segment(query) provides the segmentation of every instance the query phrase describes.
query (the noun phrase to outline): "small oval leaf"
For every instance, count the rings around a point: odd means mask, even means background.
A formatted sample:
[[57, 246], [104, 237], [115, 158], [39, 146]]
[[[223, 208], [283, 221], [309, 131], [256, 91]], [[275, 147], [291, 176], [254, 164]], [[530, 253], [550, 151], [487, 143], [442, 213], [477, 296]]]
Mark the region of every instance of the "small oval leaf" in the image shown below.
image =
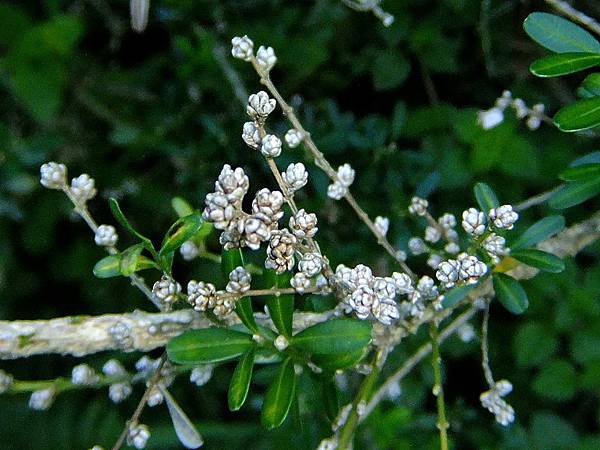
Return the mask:
[[600, 43], [587, 31], [571, 22], [556, 15], [539, 12], [533, 12], [525, 20], [523, 25], [526, 32], [532, 39], [542, 46], [556, 53], [575, 52], [585, 52], [600, 53]]
[[[282, 335], [289, 339], [292, 335], [292, 330], [294, 306], [294, 294], [286, 294], [284, 295], [274, 295], [270, 296], [266, 299], [266, 303], [271, 319], [276, 327]], [[289, 287], [289, 282], [291, 278], [291, 274], [287, 272], [279, 275], [272, 270], [267, 270], [268, 287], [280, 288]]]
[[203, 223], [200, 213], [196, 212], [179, 219], [173, 224], [167, 232], [163, 240], [159, 254], [162, 256], [175, 251], [185, 242], [193, 237], [200, 229]]
[[494, 290], [498, 299], [507, 310], [514, 314], [522, 314], [528, 307], [529, 303], [526, 293], [518, 281], [508, 275], [501, 273], [493, 273], [493, 282]]
[[143, 244], [138, 244], [128, 248], [122, 252], [121, 256], [119, 269], [122, 275], [127, 276], [132, 275], [137, 270], [137, 266], [138, 260], [144, 247]]
[[539, 77], [556, 77], [574, 73], [600, 65], [600, 54], [588, 53], [573, 53], [562, 53], [548, 56], [537, 60], [532, 63], [529, 70], [535, 75]]
[[553, 216], [549, 216], [542, 219], [537, 222], [530, 227], [510, 245], [511, 250], [515, 250], [534, 246], [538, 243], [554, 235], [562, 230], [565, 225], [565, 221], [564, 217], [557, 215]]
[[474, 189], [474, 193], [479, 206], [486, 214], [491, 209], [496, 208], [500, 206], [497, 197], [491, 187], [485, 183], [480, 182], [475, 184]]
[[120, 265], [121, 255], [110, 255], [103, 258], [96, 263], [93, 269], [93, 273], [96, 277], [101, 278], [107, 278], [119, 276], [121, 275], [120, 269]]
[[171, 361], [181, 364], [199, 364], [219, 362], [233, 359], [238, 357], [249, 350], [255, 345], [251, 335], [245, 333], [224, 328], [209, 328], [205, 329], [192, 330], [171, 339], [168, 343], [166, 348]]
[[268, 429], [272, 429], [281, 425], [287, 416], [293, 400], [296, 384], [296, 375], [291, 358], [284, 360], [272, 383], [266, 392], [262, 409], [261, 419], [264, 426]]
[[523, 249], [511, 252], [511, 257], [512, 257], [532, 267], [534, 267], [546, 272], [555, 273], [560, 273], [565, 269], [565, 265], [562, 259], [552, 254], [536, 249]]
[[194, 210], [190, 204], [186, 200], [181, 197], [174, 197], [171, 201], [172, 208], [174, 209], [179, 218], [188, 216], [194, 212]]
[[600, 179], [593, 179], [584, 181], [571, 182], [562, 187], [552, 195], [549, 201], [549, 207], [556, 209], [565, 209], [579, 204], [599, 194], [600, 194]]
[[595, 127], [600, 125], [600, 97], [593, 97], [580, 100], [570, 105], [561, 108], [554, 117], [554, 122], [561, 131], [570, 132], [580, 131]]
[[352, 352], [356, 351], [365, 347], [371, 342], [371, 334], [372, 326], [370, 322], [356, 319], [332, 319], [309, 327], [294, 336], [291, 341], [291, 345], [300, 350], [313, 354], [327, 355]]
[[197, 449], [203, 445], [203, 440], [196, 428], [188, 417], [164, 386], [159, 383], [157, 385], [163, 395], [177, 436], [184, 447], [190, 449]]
[[252, 348], [241, 357], [236, 367], [230, 382], [228, 394], [228, 406], [231, 411], [236, 411], [240, 409], [245, 402], [250, 387], [252, 376], [256, 350]]

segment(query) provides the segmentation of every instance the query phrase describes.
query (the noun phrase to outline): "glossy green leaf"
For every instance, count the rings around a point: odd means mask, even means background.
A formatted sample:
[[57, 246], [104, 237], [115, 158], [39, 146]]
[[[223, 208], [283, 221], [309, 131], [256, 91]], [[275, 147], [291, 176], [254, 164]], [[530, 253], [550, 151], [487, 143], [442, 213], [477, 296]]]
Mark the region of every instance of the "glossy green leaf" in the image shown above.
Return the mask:
[[[292, 330], [294, 306], [294, 294], [287, 294], [276, 296], [275, 295], [267, 297], [266, 304], [273, 323], [282, 335], [289, 339], [292, 335]], [[269, 287], [280, 288], [285, 288], [290, 287], [290, 282], [291, 275], [288, 271], [282, 274], [277, 274], [272, 270], [268, 270], [266, 276]]]
[[532, 39], [542, 46], [556, 53], [577, 52], [583, 52], [600, 53], [600, 44], [590, 33], [566, 19], [552, 14], [537, 12], [533, 12], [525, 20], [523, 25], [526, 32]]
[[128, 276], [132, 274], [136, 271], [137, 267], [137, 263], [142, 251], [144, 247], [141, 243], [128, 248], [122, 252], [120, 262], [119, 269], [122, 275]]
[[600, 73], [593, 73], [588, 75], [581, 84], [578, 91], [579, 94], [584, 97], [589, 97], [600, 96]]
[[160, 382], [157, 385], [163, 395], [177, 436], [184, 447], [190, 449], [195, 449], [201, 447], [203, 444], [203, 439], [191, 421], [179, 405], [164, 386]]
[[457, 286], [444, 293], [444, 298], [442, 304], [444, 308], [450, 308], [454, 306], [467, 296], [470, 291], [475, 287], [474, 283], [473, 285], [469, 285]]
[[499, 207], [499, 202], [494, 192], [488, 184], [480, 182], [475, 184], [474, 189], [474, 194], [478, 203], [480, 207], [486, 214], [491, 209]]
[[238, 411], [243, 405], [245, 403], [250, 386], [252, 377], [254, 362], [256, 353], [254, 347], [241, 357], [235, 369], [231, 379], [228, 394], [228, 406], [231, 411]]
[[171, 205], [180, 219], [181, 218], [191, 215], [194, 211], [191, 205], [186, 200], [181, 197], [174, 197], [171, 201]]
[[[254, 333], [259, 333], [259, 329], [255, 320], [252, 305], [251, 297], [243, 297], [236, 302], [235, 311], [242, 322], [248, 329]], [[223, 276], [228, 281], [228, 275], [237, 267], [244, 267], [243, 255], [240, 249], [236, 248], [237, 249], [223, 250], [221, 258], [221, 268]]]
[[559, 110], [553, 119], [555, 123], [561, 131], [570, 132], [579, 131], [595, 127], [600, 125], [600, 97], [593, 97], [580, 100], [570, 105], [564, 107]]
[[93, 269], [93, 273], [96, 277], [101, 278], [109, 278], [119, 276], [121, 275], [120, 269], [120, 265], [121, 255], [110, 255], [103, 258], [96, 263]]
[[537, 222], [530, 227], [509, 246], [513, 250], [535, 246], [538, 243], [554, 235], [563, 229], [565, 225], [565, 221], [564, 217], [557, 215], [553, 216], [549, 216], [542, 219]]
[[522, 314], [528, 307], [529, 303], [526, 293], [518, 281], [508, 275], [501, 273], [493, 273], [493, 282], [494, 290], [498, 299], [507, 310], [514, 314]]
[[347, 369], [355, 366], [368, 354], [368, 347], [365, 346], [356, 350], [342, 353], [330, 354], [314, 354], [311, 358], [312, 362], [325, 371], [332, 371]]
[[295, 348], [313, 354], [327, 355], [351, 352], [353, 352], [363, 348], [371, 342], [371, 332], [372, 326], [370, 322], [356, 319], [332, 319], [312, 326], [302, 331], [293, 337], [290, 344]]
[[565, 269], [565, 265], [562, 259], [552, 254], [536, 249], [520, 249], [522, 250], [511, 251], [510, 256], [528, 265], [539, 269], [546, 272], [559, 273]]
[[559, 178], [565, 181], [581, 181], [594, 180], [600, 178], [600, 163], [596, 163], [594, 164], [584, 164], [571, 167], [567, 169], [559, 175]]
[[556, 192], [552, 196], [549, 201], [550, 208], [558, 209], [565, 209], [579, 204], [599, 194], [600, 194], [600, 179], [596, 178], [583, 181], [570, 182], [563, 186]]
[[161, 256], [173, 252], [179, 248], [182, 244], [196, 235], [203, 223], [200, 212], [195, 212], [177, 220], [170, 228], [167, 232], [163, 240], [159, 254]]
[[590, 53], [573, 53], [569, 52], [552, 55], [534, 61], [530, 66], [530, 72], [539, 77], [556, 77], [574, 73], [600, 65], [600, 54]]
[[112, 213], [115, 218], [128, 232], [137, 237], [145, 244], [145, 248], [151, 251], [154, 251], [154, 248], [150, 240], [137, 231], [130, 223], [123, 213], [119, 205], [117, 200], [114, 198], [110, 198], [109, 201], [110, 208]]
[[171, 361], [182, 364], [199, 364], [219, 362], [233, 359], [238, 357], [249, 350], [255, 345], [251, 335], [245, 333], [224, 328], [208, 328], [206, 329], [192, 330], [171, 339], [167, 345], [167, 349], [168, 355]]
[[280, 426], [286, 418], [292, 403], [296, 386], [296, 374], [294, 369], [294, 365], [291, 358], [287, 358], [281, 365], [274, 379], [266, 392], [262, 409], [261, 419], [264, 426], [268, 429], [272, 429]]

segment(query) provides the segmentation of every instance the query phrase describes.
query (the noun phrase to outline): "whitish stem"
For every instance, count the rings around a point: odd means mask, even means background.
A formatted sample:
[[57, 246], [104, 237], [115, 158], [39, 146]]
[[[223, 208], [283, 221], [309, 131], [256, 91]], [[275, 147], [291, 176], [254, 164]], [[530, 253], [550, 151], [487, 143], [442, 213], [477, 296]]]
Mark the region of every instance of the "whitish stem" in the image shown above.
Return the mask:
[[482, 367], [486, 381], [490, 388], [494, 388], [495, 383], [489, 363], [489, 355], [488, 336], [489, 314], [489, 303], [486, 303], [482, 324], [481, 341], [482, 363]]
[[434, 376], [433, 394], [436, 398], [438, 419], [437, 426], [439, 430], [440, 438], [440, 450], [448, 450], [448, 443], [447, 430], [449, 426], [446, 416], [441, 364], [442, 364], [440, 351], [439, 332], [437, 321], [430, 322], [430, 333], [432, 352], [432, 365]]

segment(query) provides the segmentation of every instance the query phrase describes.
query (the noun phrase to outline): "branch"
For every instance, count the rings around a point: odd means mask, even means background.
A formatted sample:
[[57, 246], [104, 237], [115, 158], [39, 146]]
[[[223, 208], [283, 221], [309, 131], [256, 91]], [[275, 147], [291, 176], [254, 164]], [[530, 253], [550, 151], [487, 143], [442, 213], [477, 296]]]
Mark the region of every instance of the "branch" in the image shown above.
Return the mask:
[[556, 10], [565, 16], [589, 29], [590, 31], [594, 32], [600, 36], [600, 24], [592, 18], [574, 8], [569, 4], [562, 0], [546, 0], [546, 2]]

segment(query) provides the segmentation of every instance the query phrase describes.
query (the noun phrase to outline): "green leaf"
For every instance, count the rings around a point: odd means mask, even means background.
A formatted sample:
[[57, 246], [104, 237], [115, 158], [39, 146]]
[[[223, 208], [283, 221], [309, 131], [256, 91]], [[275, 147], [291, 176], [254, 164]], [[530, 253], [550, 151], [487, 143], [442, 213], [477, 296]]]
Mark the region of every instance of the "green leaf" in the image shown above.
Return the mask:
[[549, 201], [549, 207], [556, 209], [565, 209], [579, 204], [599, 194], [600, 194], [600, 178], [583, 181], [573, 182], [568, 183], [553, 194]]
[[511, 251], [510, 256], [532, 267], [534, 267], [546, 272], [555, 273], [560, 273], [565, 269], [565, 265], [562, 259], [552, 254], [536, 249], [520, 249], [522, 250]]
[[574, 73], [594, 67], [600, 64], [600, 54], [588, 53], [573, 53], [569, 52], [552, 55], [534, 61], [530, 66], [530, 72], [539, 77], [555, 77]]
[[589, 153], [577, 158], [570, 163], [569, 167], [574, 167], [585, 164], [593, 164], [600, 163], [600, 151], [597, 151]]
[[600, 163], [596, 163], [594, 164], [584, 164], [571, 167], [567, 169], [559, 175], [559, 178], [565, 181], [579, 181], [596, 180], [600, 178]]
[[457, 286], [444, 293], [444, 298], [442, 302], [443, 308], [451, 308], [467, 296], [470, 291], [477, 285], [471, 284], [469, 285]]
[[539, 396], [553, 400], [560, 401], [565, 401], [571, 399], [576, 392], [576, 374], [574, 366], [565, 360], [556, 360], [543, 367], [533, 380], [532, 388]]
[[572, 132], [584, 130], [595, 127], [600, 125], [600, 97], [593, 97], [580, 100], [570, 105], [564, 107], [559, 110], [553, 119], [558, 128], [562, 131], [568, 132]]
[[379, 91], [383, 91], [395, 88], [405, 81], [410, 71], [410, 64], [406, 57], [400, 53], [395, 49], [391, 49], [386, 51], [378, 52], [373, 62], [372, 73], [375, 90]]
[[128, 276], [136, 272], [137, 267], [137, 263], [142, 251], [144, 247], [143, 244], [137, 244], [128, 248], [122, 252], [121, 257], [119, 268], [121, 275]]
[[177, 220], [170, 228], [167, 232], [163, 240], [159, 254], [161, 257], [176, 250], [185, 242], [193, 237], [200, 229], [203, 223], [200, 213], [195, 212]]
[[501, 273], [493, 273], [493, 284], [496, 295], [499, 300], [507, 310], [514, 314], [521, 314], [527, 309], [529, 304], [527, 296], [524, 290], [518, 281], [508, 275]]
[[600, 73], [592, 73], [586, 77], [579, 87], [578, 92], [581, 96], [585, 97], [589, 97], [600, 96]]
[[600, 44], [592, 35], [582, 28], [567, 20], [552, 14], [537, 12], [533, 12], [525, 20], [523, 25], [526, 32], [532, 39], [542, 46], [556, 53], [577, 52], [583, 52], [600, 53]]
[[334, 421], [338, 413], [340, 407], [338, 397], [337, 387], [335, 383], [331, 377], [326, 377], [328, 378], [323, 378], [320, 384], [321, 390], [321, 395], [323, 404], [323, 408], [330, 422]]
[[234, 359], [248, 351], [255, 345], [251, 335], [245, 333], [224, 328], [209, 328], [205, 329], [192, 330], [171, 339], [167, 345], [167, 350], [169, 358], [174, 362], [181, 364], [201, 364], [219, 362]]
[[172, 420], [173, 426], [177, 436], [184, 447], [190, 449], [195, 449], [201, 447], [203, 444], [203, 439], [189, 418], [167, 390], [160, 382], [157, 385], [163, 395], [170, 415]]
[[547, 329], [540, 323], [532, 322], [528, 322], [519, 328], [513, 339], [513, 353], [516, 358], [517, 364], [522, 367], [530, 367], [543, 365], [559, 350], [557, 336], [551, 328]]
[[491, 209], [499, 207], [499, 202], [495, 194], [489, 185], [481, 182], [475, 184], [474, 189], [474, 193], [479, 206], [486, 214]]
[[372, 326], [370, 322], [356, 319], [334, 319], [319, 323], [303, 330], [292, 338], [291, 345], [300, 350], [313, 354], [328, 355], [352, 352], [363, 348], [371, 342], [371, 332]]
[[117, 200], [114, 198], [110, 198], [109, 203], [111, 211], [116, 220], [129, 232], [140, 239], [144, 244], [145, 248], [146, 248], [150, 251], [155, 252], [154, 247], [150, 240], [137, 231], [133, 227], [123, 213], [119, 205]]
[[312, 362], [322, 369], [331, 372], [342, 369], [347, 369], [355, 366], [368, 354], [368, 347], [365, 346], [356, 350], [348, 352], [336, 354], [316, 354], [311, 357]]
[[255, 349], [253, 348], [241, 357], [236, 367], [230, 382], [228, 394], [228, 406], [231, 411], [236, 411], [240, 409], [245, 402], [250, 387], [252, 376], [255, 357]]
[[[250, 297], [244, 297], [237, 300], [235, 307], [235, 311], [242, 322], [248, 329], [254, 333], [259, 334], [260, 332], [255, 320], [253, 313], [252, 302]], [[221, 268], [223, 276], [227, 281], [229, 273], [237, 267], [244, 267], [243, 255], [240, 249], [223, 250], [221, 258]]]
[[194, 211], [191, 205], [186, 200], [181, 197], [174, 197], [171, 201], [172, 208], [174, 209], [179, 218], [185, 217], [191, 215]]
[[110, 255], [103, 258], [96, 263], [93, 269], [93, 273], [96, 277], [101, 278], [109, 278], [119, 276], [121, 275], [120, 268], [121, 255]]
[[272, 429], [280, 426], [286, 418], [293, 400], [296, 384], [296, 376], [292, 359], [288, 358], [283, 362], [272, 383], [269, 387], [265, 395], [262, 411], [261, 419], [264, 426], [268, 429]]
[[544, 240], [551, 237], [563, 229], [565, 225], [565, 221], [564, 217], [556, 215], [543, 218], [530, 227], [509, 246], [513, 251], [518, 249], [531, 247]]
[[[266, 301], [269, 313], [273, 323], [282, 335], [289, 339], [292, 335], [292, 330], [294, 306], [294, 294], [278, 295], [269, 296]], [[291, 275], [288, 271], [280, 275], [269, 269], [266, 276], [269, 287], [278, 288], [283, 288], [290, 287], [290, 282]]]

